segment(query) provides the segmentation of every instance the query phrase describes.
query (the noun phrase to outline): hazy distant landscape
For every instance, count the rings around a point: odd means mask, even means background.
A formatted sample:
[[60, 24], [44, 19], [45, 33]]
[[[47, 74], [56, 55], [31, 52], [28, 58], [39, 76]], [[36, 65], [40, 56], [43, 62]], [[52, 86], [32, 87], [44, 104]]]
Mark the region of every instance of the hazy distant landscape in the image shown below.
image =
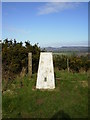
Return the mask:
[[58, 48], [52, 47], [46, 47], [44, 48], [48, 51], [57, 52], [78, 52], [87, 53], [88, 51], [88, 47], [80, 46], [65, 46], [63, 47], [56, 47]]
[[[2, 115], [3, 119], [12, 118], [16, 118], [20, 119], [27, 118], [47, 118], [51, 120], [56, 118], [65, 120], [70, 120], [73, 118], [88, 118], [88, 81], [90, 78], [90, 63], [88, 51], [88, 7], [90, 4], [87, 2], [3, 2], [2, 7], [2, 32], [3, 32], [2, 36], [3, 40], [2, 45], [0, 43], [0, 61], [2, 61], [2, 66], [0, 65], [2, 68], [2, 72], [0, 68], [0, 73], [2, 73]], [[38, 69], [40, 57], [41, 52], [53, 52], [53, 59], [49, 61], [53, 62], [52, 66], [54, 69], [53, 75], [55, 80], [55, 89], [51, 90], [37, 89], [36, 85]], [[42, 71], [44, 79], [41, 77], [47, 84], [47, 81], [50, 80], [50, 72], [48, 76], [44, 74], [50, 66], [47, 62], [40, 70]], [[42, 62], [50, 60], [46, 56], [46, 59]], [[28, 53], [33, 53], [30, 58]], [[44, 73], [43, 74], [44, 69], [46, 69]], [[2, 58], [1, 55], [1, 50], [2, 52]]]
[[[33, 45], [31, 45], [29, 41], [25, 42], [25, 46], [22, 45], [22, 42], [12, 41], [8, 41], [8, 39], [4, 39], [6, 40], [2, 43], [2, 96], [2, 114], [3, 118], [54, 118], [58, 118], [56, 117], [63, 118], [83, 118], [87, 118], [88, 116], [88, 96], [87, 98], [88, 92], [88, 80], [90, 72], [90, 60], [88, 60], [88, 55], [84, 56], [77, 56], [77, 55], [73, 53], [76, 51], [71, 51], [72, 54], [69, 58], [70, 51], [68, 53], [68, 50], [66, 51], [58, 52], [57, 51], [53, 53], [53, 60], [55, 79], [55, 89], [51, 91], [47, 90], [45, 91], [36, 89], [36, 84], [38, 67], [39, 63], [40, 54], [42, 51], [38, 46], [37, 44]], [[28, 52], [32, 52], [32, 74], [31, 78], [29, 77], [28, 70]]]
[[73, 55], [80, 56], [87, 56], [88, 54], [88, 47], [80, 46], [71, 46], [73, 47], [69, 46], [71, 47], [67, 46], [69, 47], [66, 46], [64, 47], [56, 47], [58, 48], [52, 47], [46, 47], [41, 49], [43, 50], [44, 49], [48, 52], [53, 52], [53, 55], [64, 55], [69, 56]]

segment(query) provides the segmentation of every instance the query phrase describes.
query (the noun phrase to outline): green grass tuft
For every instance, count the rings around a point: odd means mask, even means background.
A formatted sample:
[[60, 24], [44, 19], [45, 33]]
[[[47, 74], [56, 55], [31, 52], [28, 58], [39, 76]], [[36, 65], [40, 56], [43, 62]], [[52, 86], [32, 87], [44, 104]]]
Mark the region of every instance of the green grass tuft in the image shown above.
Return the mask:
[[2, 106], [3, 118], [52, 118], [56, 117], [65, 118], [84, 118], [88, 117], [88, 74], [86, 73], [69, 73], [66, 71], [57, 71], [59, 70], [55, 71], [56, 75], [56, 84], [56, 88], [53, 90], [52, 91], [48, 90], [37, 90], [35, 89], [36, 79], [36, 74], [34, 74], [30, 80], [27, 75], [26, 77], [22, 78], [18, 78], [8, 85], [8, 89], [7, 90], [3, 92], [2, 99]]

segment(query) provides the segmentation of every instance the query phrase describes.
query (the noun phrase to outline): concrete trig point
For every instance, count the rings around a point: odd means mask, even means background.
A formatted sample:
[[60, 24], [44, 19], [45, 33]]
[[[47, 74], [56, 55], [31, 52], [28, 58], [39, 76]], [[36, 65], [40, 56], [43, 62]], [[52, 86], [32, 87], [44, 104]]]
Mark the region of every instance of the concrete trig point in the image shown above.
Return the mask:
[[54, 89], [55, 87], [54, 71], [53, 65], [53, 61], [52, 52], [41, 52], [40, 56], [39, 65], [37, 78], [36, 87], [38, 89]]

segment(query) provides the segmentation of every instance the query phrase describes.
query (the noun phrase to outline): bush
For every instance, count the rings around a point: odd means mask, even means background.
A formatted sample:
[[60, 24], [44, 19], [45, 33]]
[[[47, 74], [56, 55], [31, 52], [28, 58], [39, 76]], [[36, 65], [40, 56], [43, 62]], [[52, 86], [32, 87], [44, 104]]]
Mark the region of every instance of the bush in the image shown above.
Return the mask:
[[[5, 75], [5, 73], [7, 74], [9, 73], [15, 75], [15, 74], [19, 74], [22, 70], [23, 66], [25, 68], [27, 68], [28, 64], [28, 53], [31, 52], [32, 52], [32, 57], [33, 69], [33, 73], [35, 73], [37, 71], [39, 58], [40, 52], [41, 51], [39, 47], [38, 48], [38, 44], [36, 44], [32, 46], [29, 41], [27, 41], [25, 42], [25, 46], [21, 45], [23, 44], [22, 42], [18, 43], [17, 43], [15, 39], [14, 42], [12, 40], [8, 41], [8, 39], [5, 39], [3, 43], [2, 44], [2, 66], [3, 70], [2, 68], [3, 72], [2, 70], [3, 74], [3, 79]], [[8, 74], [7, 76], [9, 76]]]
[[[61, 56], [59, 55], [55, 55], [54, 58], [54, 67], [56, 67], [60, 70], [65, 69], [63, 70], [67, 69], [68, 66], [70, 70], [74, 72], [79, 72], [81, 68], [82, 69], [85, 70], [87, 72], [90, 68], [90, 59], [89, 61], [88, 56], [72, 56], [70, 57], [62, 55]], [[68, 62], [67, 64], [67, 60], [68, 58]]]
[[67, 60], [66, 56], [61, 55], [63, 56], [56, 55], [58, 56], [54, 56], [54, 66], [58, 68], [59, 70], [64, 69], [64, 71], [67, 67]]

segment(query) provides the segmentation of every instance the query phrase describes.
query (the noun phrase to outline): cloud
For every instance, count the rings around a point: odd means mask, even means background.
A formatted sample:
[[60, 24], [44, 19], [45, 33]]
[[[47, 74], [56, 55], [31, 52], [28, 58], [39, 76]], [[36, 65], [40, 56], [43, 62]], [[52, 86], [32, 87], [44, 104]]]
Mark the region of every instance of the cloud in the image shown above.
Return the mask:
[[39, 8], [38, 9], [38, 15], [42, 15], [47, 14], [56, 13], [60, 12], [64, 10], [77, 8], [78, 7], [80, 3], [76, 3], [66, 2], [49, 2], [51, 3], [47, 3]]
[[23, 28], [18, 28], [11, 26], [5, 26], [4, 30], [5, 32], [5, 30], [8, 31], [15, 33], [24, 34], [30, 34], [32, 32], [30, 30], [26, 30]]

